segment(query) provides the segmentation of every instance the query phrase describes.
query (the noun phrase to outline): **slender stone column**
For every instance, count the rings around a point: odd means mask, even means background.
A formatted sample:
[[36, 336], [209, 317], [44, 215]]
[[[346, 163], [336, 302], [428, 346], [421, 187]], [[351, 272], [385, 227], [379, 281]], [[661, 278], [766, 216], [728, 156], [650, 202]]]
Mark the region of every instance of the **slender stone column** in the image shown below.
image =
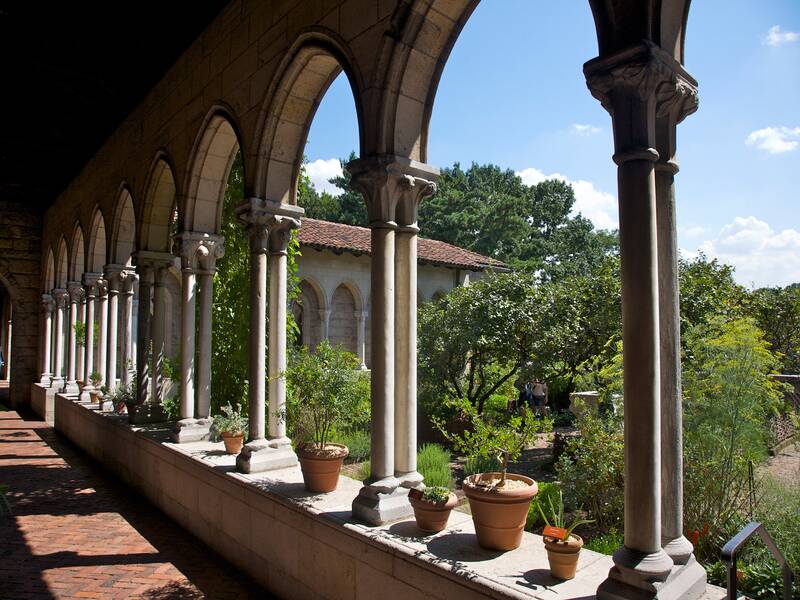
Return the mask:
[[124, 385], [131, 385], [131, 371], [133, 356], [132, 350], [133, 328], [133, 306], [134, 288], [137, 278], [136, 274], [129, 270], [122, 272], [121, 283], [122, 306], [121, 308], [122, 320], [121, 369], [122, 367], [121, 380]]
[[81, 392], [81, 400], [87, 401], [91, 400], [89, 392], [93, 391], [94, 387], [91, 381], [91, 375], [94, 370], [95, 361], [94, 354], [94, 333], [96, 300], [97, 284], [101, 275], [94, 273], [84, 273], [83, 278], [83, 282], [86, 301], [86, 315], [85, 328], [86, 334], [84, 346], [84, 380]]
[[101, 377], [101, 384], [108, 387], [107, 372], [107, 368], [108, 350], [107, 346], [108, 336], [108, 293], [109, 287], [107, 279], [99, 279], [97, 285], [97, 307], [99, 323], [99, 333], [97, 342], [96, 363], [96, 369], [99, 373]]
[[661, 425], [662, 542], [664, 549], [677, 565], [686, 565], [693, 560], [693, 547], [683, 534], [683, 456], [682, 423], [681, 358], [677, 231], [675, 199], [674, 176], [679, 169], [675, 159], [677, 124], [697, 109], [697, 97], [696, 82], [690, 78], [680, 78], [674, 87], [665, 87], [661, 91], [656, 121], [656, 140], [659, 159], [656, 165], [656, 210], [658, 237], [659, 300], [661, 369], [660, 373]]
[[139, 278], [139, 299], [137, 325], [137, 357], [136, 380], [138, 400], [139, 404], [150, 403], [152, 381], [150, 339], [152, 300], [152, 292], [154, 277], [154, 270], [150, 262], [139, 258], [136, 267]]
[[296, 219], [277, 218], [271, 227], [269, 244], [269, 289], [270, 293], [269, 312], [269, 344], [268, 348], [269, 362], [269, 442], [272, 447], [290, 447], [291, 442], [287, 436], [285, 419], [278, 417], [285, 412], [286, 394], [286, 381], [283, 375], [287, 365], [286, 323], [287, 317], [287, 250], [292, 230], [300, 226]]
[[63, 367], [64, 353], [64, 334], [65, 314], [68, 298], [68, 293], [66, 289], [58, 288], [51, 292], [56, 304], [56, 330], [55, 353], [55, 364], [51, 387], [61, 392], [64, 385]]
[[105, 277], [108, 282], [108, 314], [107, 337], [106, 384], [110, 392], [113, 392], [117, 385], [118, 347], [119, 303], [119, 296], [122, 274], [125, 267], [121, 265], [106, 265], [105, 270]]
[[195, 334], [196, 305], [195, 300], [198, 243], [182, 234], [176, 241], [176, 246], [179, 250], [179, 255], [181, 259], [182, 273], [181, 332], [180, 392], [180, 425], [188, 425], [194, 421], [195, 387], [194, 389]]
[[[247, 226], [251, 244], [250, 339], [249, 415], [250, 425], [249, 440], [237, 458], [237, 469], [246, 473], [269, 470], [294, 465], [297, 459], [286, 436], [282, 413], [285, 406], [285, 383], [280, 375], [286, 364], [286, 250], [291, 230], [299, 227], [299, 218], [303, 213], [303, 208], [252, 198], [236, 209], [238, 218]], [[270, 372], [276, 372], [270, 383], [269, 410], [269, 441], [265, 435], [265, 416], [264, 412], [266, 368], [265, 359], [267, 262], [268, 255], [275, 274], [271, 273], [270, 330]]]
[[41, 296], [42, 305], [43, 325], [42, 331], [43, 335], [42, 344], [42, 372], [40, 378], [40, 384], [46, 386], [50, 385], [52, 376], [51, 367], [51, 352], [52, 320], [52, 314], [55, 307], [55, 303], [51, 295], [46, 293]]
[[609, 57], [592, 60], [583, 67], [589, 88], [612, 116], [615, 146], [614, 160], [618, 167], [623, 326], [625, 425], [625, 498], [624, 545], [613, 554], [614, 566], [597, 592], [597, 598], [646, 597], [695, 597], [698, 593], [697, 581], [673, 571], [673, 559], [662, 550], [661, 487], [661, 340], [659, 306], [659, 281], [655, 162], [660, 158], [656, 148], [656, 113], [660, 98], [674, 89], [689, 76], [670, 55], [651, 43], [645, 42]]
[[[413, 473], [400, 473], [397, 468], [395, 449], [396, 420], [395, 391], [395, 252], [396, 210], [399, 203], [404, 219], [415, 212], [416, 204], [422, 196], [421, 192], [434, 189], [430, 180], [438, 175], [438, 171], [426, 165], [395, 156], [382, 155], [355, 160], [346, 166], [352, 175], [352, 184], [364, 195], [370, 220], [372, 260], [371, 271], [371, 445], [371, 475], [353, 503], [353, 515], [374, 525], [408, 515], [410, 508], [400, 480], [395, 474], [400, 474], [413, 486], [422, 479]], [[406, 446], [415, 435], [408, 432], [408, 396], [403, 392], [402, 444], [404, 449], [403, 468], [409, 465]], [[409, 338], [407, 326], [407, 294], [403, 294], [403, 349], [408, 350]], [[401, 356], [404, 387], [407, 382], [409, 356]], [[403, 274], [402, 287], [406, 291], [411, 287], [410, 272], [407, 268]], [[413, 203], [414, 209], [409, 211], [408, 203]], [[417, 428], [415, 415], [412, 427]]]
[[[82, 391], [85, 369], [85, 355], [86, 351], [85, 346], [85, 336], [84, 339], [75, 340], [78, 345], [76, 371], [76, 376], [80, 382], [80, 387]], [[86, 305], [85, 290], [81, 294], [78, 309], [78, 321], [85, 325], [86, 321]]]
[[355, 311], [354, 316], [356, 320], [357, 328], [357, 355], [361, 363], [362, 370], [367, 370], [366, 361], [366, 320], [368, 313], [367, 311]]
[[321, 325], [321, 340], [329, 340], [329, 333], [330, 323], [331, 309], [318, 309], [319, 316]]
[[160, 264], [155, 268], [154, 277], [153, 298], [152, 335], [153, 360], [152, 372], [153, 376], [152, 403], [159, 405], [163, 403], [165, 390], [164, 369], [164, 361], [166, 357], [166, 278], [168, 274], [168, 264]]
[[200, 251], [199, 265], [200, 269], [198, 274], [200, 287], [199, 326], [199, 351], [197, 377], [197, 404], [196, 417], [201, 420], [210, 418], [211, 402], [212, 319], [213, 305], [213, 279], [216, 268], [216, 261], [224, 256], [224, 239], [220, 236], [205, 235]]
[[67, 288], [69, 299], [69, 327], [68, 338], [69, 342], [68, 349], [67, 372], [67, 379], [65, 389], [65, 393], [71, 395], [79, 394], [80, 390], [76, 382], [78, 348], [75, 328], [78, 320], [78, 310], [83, 290], [80, 282], [68, 282]]

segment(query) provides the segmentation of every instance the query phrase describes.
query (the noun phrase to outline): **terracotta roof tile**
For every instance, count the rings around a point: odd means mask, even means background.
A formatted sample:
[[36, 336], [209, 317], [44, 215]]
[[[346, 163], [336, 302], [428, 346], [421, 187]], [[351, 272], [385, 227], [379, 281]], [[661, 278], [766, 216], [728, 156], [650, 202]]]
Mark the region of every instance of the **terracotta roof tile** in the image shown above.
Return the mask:
[[[348, 252], [358, 255], [370, 255], [370, 229], [308, 218], [303, 218], [299, 233], [299, 241], [301, 245], [321, 250], [330, 250], [336, 252]], [[483, 270], [491, 267], [504, 270], [508, 267], [502, 262], [441, 241], [428, 239], [420, 237], [418, 243], [418, 259], [419, 263], [475, 270]]]

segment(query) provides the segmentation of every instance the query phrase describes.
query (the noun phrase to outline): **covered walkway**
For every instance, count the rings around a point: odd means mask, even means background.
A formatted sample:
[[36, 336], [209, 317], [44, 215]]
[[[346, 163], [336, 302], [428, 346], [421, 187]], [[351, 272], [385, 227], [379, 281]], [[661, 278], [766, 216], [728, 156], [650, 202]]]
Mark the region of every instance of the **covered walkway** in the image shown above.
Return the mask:
[[267, 593], [210, 549], [166, 517], [148, 502], [118, 483], [45, 423], [24, 419], [14, 412], [0, 412], [0, 484], [9, 485], [8, 497], [14, 513], [11, 518], [0, 518], [0, 598], [148, 598], [152, 599], [239, 598], [270, 598]]

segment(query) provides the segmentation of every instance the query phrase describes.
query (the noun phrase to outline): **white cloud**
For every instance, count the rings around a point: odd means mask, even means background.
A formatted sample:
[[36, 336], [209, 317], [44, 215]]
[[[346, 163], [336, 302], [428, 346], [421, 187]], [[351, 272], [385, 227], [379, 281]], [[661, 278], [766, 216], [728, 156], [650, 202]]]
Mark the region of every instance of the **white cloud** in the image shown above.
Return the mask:
[[[733, 222], [723, 227], [714, 239], [707, 240], [700, 244], [698, 249], [710, 257], [732, 265], [736, 268], [735, 277], [739, 283], [749, 286], [783, 286], [800, 281], [800, 231], [793, 229], [785, 229], [779, 232], [772, 229], [769, 224], [752, 216], [735, 218]], [[683, 252], [690, 257], [696, 256], [696, 252]]]
[[570, 129], [571, 133], [581, 136], [587, 137], [593, 135], [600, 133], [603, 130], [600, 128], [592, 125], [586, 124], [580, 124], [576, 123], [571, 125]]
[[745, 141], [746, 144], [768, 152], [771, 154], [777, 154], [795, 150], [800, 144], [800, 127], [768, 127], [754, 131], [748, 135]]
[[617, 200], [614, 195], [595, 188], [593, 183], [585, 180], [572, 180], [558, 173], [547, 175], [533, 166], [516, 173], [526, 185], [534, 185], [546, 180], [560, 180], [572, 185], [576, 200], [572, 210], [573, 215], [580, 213], [591, 221], [599, 229], [615, 229], [619, 228]]
[[318, 159], [310, 162], [305, 165], [305, 170], [318, 193], [327, 192], [334, 196], [342, 195], [342, 190], [329, 182], [329, 179], [343, 175], [341, 163], [336, 157], [329, 159]]
[[763, 41], [764, 45], [775, 46], [795, 42], [800, 40], [800, 33], [789, 31], [781, 31], [780, 26], [776, 25], [769, 29]]
[[708, 231], [706, 227], [700, 226], [692, 226], [685, 228], [681, 228], [679, 231], [683, 236], [692, 238], [696, 238], [704, 234]]

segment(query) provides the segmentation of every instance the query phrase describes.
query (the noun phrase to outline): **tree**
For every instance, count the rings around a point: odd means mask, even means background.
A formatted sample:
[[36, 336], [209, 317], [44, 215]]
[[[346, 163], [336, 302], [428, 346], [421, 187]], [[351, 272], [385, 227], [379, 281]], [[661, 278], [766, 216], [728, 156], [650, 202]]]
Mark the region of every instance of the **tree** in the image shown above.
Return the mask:
[[[332, 178], [328, 181], [341, 189], [342, 193], [336, 197], [326, 192], [318, 193], [303, 167], [301, 173], [298, 191], [298, 203], [306, 209], [306, 217], [353, 225], [368, 226], [368, 219], [365, 202], [361, 194], [351, 186], [350, 181], [351, 177], [348, 171], [344, 168], [342, 176]], [[352, 151], [347, 159], [341, 159], [340, 163], [344, 165], [357, 158], [356, 153]]]
[[783, 373], [795, 374], [800, 373], [800, 287], [795, 285], [782, 288], [761, 288], [751, 294], [749, 305], [749, 311], [755, 318], [770, 345], [771, 350], [779, 355]]
[[710, 260], [702, 253], [693, 260], [679, 260], [679, 269], [681, 322], [681, 332], [684, 336], [690, 327], [702, 325], [709, 322], [716, 316], [723, 316], [727, 318], [736, 318], [744, 315], [744, 302], [747, 294], [744, 288], [734, 281], [734, 267], [719, 262], [717, 258]]
[[536, 290], [531, 283], [530, 277], [520, 274], [491, 274], [471, 286], [455, 288], [441, 301], [424, 304], [419, 310], [419, 365], [423, 402], [427, 402], [432, 411], [440, 407], [444, 397], [467, 399], [481, 415], [488, 399], [507, 382], [512, 382], [524, 364], [534, 353], [533, 341], [547, 331], [543, 304], [535, 300]]

